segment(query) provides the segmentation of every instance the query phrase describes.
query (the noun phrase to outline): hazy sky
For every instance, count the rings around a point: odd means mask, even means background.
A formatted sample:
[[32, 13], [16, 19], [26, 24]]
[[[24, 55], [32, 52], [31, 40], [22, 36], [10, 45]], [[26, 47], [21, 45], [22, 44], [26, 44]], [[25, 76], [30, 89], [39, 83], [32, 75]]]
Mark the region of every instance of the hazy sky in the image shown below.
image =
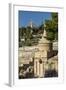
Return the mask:
[[44, 22], [46, 19], [51, 19], [51, 12], [40, 12], [28, 11], [19, 11], [19, 19], [18, 17], [19, 21], [19, 27], [26, 26], [27, 26], [30, 21], [31, 21], [38, 26], [39, 25], [41, 25], [43, 19]]

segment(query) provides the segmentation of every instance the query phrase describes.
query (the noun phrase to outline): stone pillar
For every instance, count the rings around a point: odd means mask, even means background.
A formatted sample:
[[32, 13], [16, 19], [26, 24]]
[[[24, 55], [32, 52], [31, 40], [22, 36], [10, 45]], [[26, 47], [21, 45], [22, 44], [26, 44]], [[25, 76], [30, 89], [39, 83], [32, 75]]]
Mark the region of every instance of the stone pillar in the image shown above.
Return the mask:
[[47, 66], [47, 57], [45, 57], [43, 63], [43, 73], [45, 77], [45, 71], [46, 71], [48, 67]]
[[44, 60], [43, 62], [43, 75], [45, 75], [45, 71], [44, 64]]
[[43, 69], [44, 73], [43, 73], [45, 77], [45, 66], [46, 66], [44, 61], [43, 65]]
[[38, 75], [37, 74], [37, 61], [34, 61], [34, 76]]
[[37, 75], [39, 78], [39, 68], [40, 70], [39, 65], [39, 61], [37, 61]]
[[41, 63], [40, 65], [40, 69], [39, 72], [40, 70], [39, 77], [44, 77], [43, 68], [43, 63]]

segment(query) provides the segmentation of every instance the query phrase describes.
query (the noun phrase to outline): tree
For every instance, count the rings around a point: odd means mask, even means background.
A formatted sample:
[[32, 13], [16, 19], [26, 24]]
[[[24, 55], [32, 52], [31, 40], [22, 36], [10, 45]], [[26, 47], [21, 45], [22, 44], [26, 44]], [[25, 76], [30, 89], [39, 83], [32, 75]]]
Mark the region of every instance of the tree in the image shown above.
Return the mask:
[[58, 37], [58, 13], [51, 13], [52, 20], [51, 18], [51, 20], [47, 20], [45, 21], [47, 34], [47, 39], [51, 41], [55, 40], [56, 39], [57, 41]]

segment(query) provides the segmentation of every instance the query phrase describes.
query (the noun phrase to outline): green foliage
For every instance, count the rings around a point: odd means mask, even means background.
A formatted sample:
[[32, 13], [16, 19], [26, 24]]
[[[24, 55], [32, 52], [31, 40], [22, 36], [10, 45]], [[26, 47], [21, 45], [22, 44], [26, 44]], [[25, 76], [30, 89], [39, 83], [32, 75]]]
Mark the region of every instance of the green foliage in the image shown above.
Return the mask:
[[47, 39], [52, 40], [50, 41], [57, 39], [58, 39], [58, 13], [51, 13], [52, 19], [50, 20], [46, 20], [45, 24], [46, 24], [47, 37]]
[[49, 32], [51, 31], [47, 32], [47, 39], [51, 41], [54, 40], [55, 37], [54, 32]]

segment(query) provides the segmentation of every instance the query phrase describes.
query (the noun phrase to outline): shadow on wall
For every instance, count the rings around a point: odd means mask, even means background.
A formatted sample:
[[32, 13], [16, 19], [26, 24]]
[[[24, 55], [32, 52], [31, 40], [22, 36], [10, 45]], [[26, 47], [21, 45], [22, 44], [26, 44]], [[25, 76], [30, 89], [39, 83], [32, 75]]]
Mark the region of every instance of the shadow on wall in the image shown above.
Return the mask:
[[57, 55], [58, 53], [58, 51], [56, 50], [52, 50], [54, 51], [47, 52], [47, 59], [51, 58], [52, 57]]
[[55, 70], [49, 70], [45, 71], [45, 77], [58, 77], [58, 72]]

